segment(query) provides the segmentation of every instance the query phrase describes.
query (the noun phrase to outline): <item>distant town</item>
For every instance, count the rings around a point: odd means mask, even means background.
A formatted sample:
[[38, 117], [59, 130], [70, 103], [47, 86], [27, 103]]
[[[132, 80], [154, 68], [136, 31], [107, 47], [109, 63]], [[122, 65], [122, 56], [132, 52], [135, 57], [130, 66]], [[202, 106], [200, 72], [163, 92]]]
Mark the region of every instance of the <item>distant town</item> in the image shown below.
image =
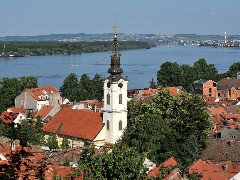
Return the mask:
[[[177, 45], [200, 46], [228, 47], [240, 47], [240, 35], [228, 35], [226, 31], [221, 35], [208, 35], [186, 34], [167, 35], [155, 34], [139, 34], [119, 33], [118, 35], [119, 41], [135, 41], [152, 42], [158, 45], [166, 45], [170, 46]], [[76, 34], [53, 34], [49, 35], [27, 36], [12, 36], [0, 37], [0, 41], [54, 41], [75, 42], [88, 41], [92, 42], [93, 41], [111, 41], [113, 33], [95, 34], [78, 33]]]

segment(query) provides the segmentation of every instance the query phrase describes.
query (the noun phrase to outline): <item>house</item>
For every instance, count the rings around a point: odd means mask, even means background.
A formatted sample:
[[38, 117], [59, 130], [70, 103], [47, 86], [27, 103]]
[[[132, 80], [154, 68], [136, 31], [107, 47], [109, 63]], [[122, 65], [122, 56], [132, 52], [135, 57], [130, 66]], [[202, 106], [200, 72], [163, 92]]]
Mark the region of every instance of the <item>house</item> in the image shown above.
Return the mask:
[[15, 98], [15, 107], [18, 108], [22, 107], [26, 110], [34, 111], [39, 110], [41, 109], [43, 105], [58, 106], [60, 106], [62, 103], [62, 99], [60, 95], [60, 93], [55, 87], [51, 86], [46, 86], [44, 87], [28, 89], [22, 92], [20, 95]]
[[93, 144], [99, 143], [105, 140], [104, 134], [100, 133], [104, 126], [101, 113], [90, 111], [92, 110], [79, 110], [75, 109], [63, 108], [46, 124], [42, 127], [42, 131], [44, 132], [46, 140], [50, 136], [48, 135], [55, 134], [57, 135], [57, 140], [59, 145], [63, 144], [62, 143], [63, 138], [67, 138], [69, 142], [70, 147], [74, 147], [73, 148], [78, 146], [83, 147], [88, 144], [91, 143], [95, 143]]
[[204, 96], [217, 98], [218, 97], [217, 90], [217, 83], [211, 80], [199, 79], [201, 80], [196, 81], [194, 84], [194, 91], [196, 94], [200, 94]]
[[238, 99], [240, 92], [240, 79], [226, 78], [223, 79], [217, 82], [217, 83], [218, 94], [219, 100], [234, 100]]

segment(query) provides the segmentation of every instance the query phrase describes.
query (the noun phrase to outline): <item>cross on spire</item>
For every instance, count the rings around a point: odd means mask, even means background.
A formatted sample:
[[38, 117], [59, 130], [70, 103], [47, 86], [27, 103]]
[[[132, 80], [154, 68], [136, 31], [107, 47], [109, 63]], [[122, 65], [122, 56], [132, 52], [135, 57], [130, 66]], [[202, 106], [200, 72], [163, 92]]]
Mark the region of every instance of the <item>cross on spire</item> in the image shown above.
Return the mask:
[[116, 21], [114, 25], [113, 24], [114, 33], [116, 34], [118, 26], [117, 27]]

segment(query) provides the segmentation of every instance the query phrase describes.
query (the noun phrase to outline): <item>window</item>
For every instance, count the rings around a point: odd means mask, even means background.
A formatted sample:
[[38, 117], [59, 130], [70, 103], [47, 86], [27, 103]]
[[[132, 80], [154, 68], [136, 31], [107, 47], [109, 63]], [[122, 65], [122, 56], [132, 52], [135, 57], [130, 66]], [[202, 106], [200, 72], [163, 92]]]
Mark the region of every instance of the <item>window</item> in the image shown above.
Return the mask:
[[122, 104], [122, 94], [119, 94], [119, 104]]
[[107, 130], [110, 130], [109, 125], [109, 120], [107, 120]]
[[110, 104], [110, 94], [108, 92], [107, 97], [107, 104], [111, 105]]
[[120, 119], [119, 124], [119, 130], [122, 130], [122, 121]]

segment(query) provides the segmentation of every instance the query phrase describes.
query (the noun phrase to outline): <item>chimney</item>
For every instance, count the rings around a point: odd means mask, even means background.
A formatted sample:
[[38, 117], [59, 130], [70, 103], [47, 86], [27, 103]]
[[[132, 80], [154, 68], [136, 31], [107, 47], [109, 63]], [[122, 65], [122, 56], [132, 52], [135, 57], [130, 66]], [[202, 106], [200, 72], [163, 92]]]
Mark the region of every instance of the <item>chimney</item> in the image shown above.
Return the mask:
[[228, 166], [227, 164], [223, 164], [222, 167], [223, 171], [226, 172], [227, 172]]

